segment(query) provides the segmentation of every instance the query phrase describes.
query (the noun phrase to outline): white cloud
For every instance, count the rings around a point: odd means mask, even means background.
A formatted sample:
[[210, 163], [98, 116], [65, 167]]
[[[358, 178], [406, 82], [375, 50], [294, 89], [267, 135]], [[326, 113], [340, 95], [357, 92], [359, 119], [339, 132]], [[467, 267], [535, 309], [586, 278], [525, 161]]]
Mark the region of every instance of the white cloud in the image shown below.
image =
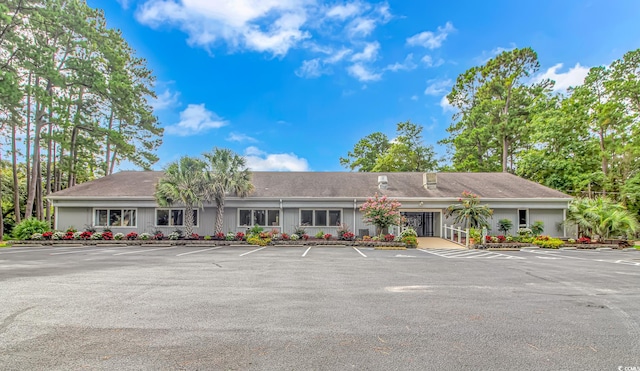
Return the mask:
[[443, 110], [443, 112], [448, 112], [446, 111], [452, 112], [456, 110], [451, 104], [447, 98], [446, 96], [443, 96], [440, 101], [439, 104]]
[[180, 113], [180, 122], [176, 124], [165, 127], [165, 133], [173, 135], [184, 136], [189, 136], [199, 134], [207, 131], [211, 129], [219, 128], [228, 124], [228, 121], [222, 119], [213, 112], [206, 109], [204, 104], [189, 104], [185, 110]]
[[373, 61], [377, 58], [378, 52], [380, 48], [380, 44], [377, 41], [369, 43], [366, 43], [364, 48], [362, 52], [354, 54], [350, 60], [354, 62], [363, 61]]
[[256, 147], [252, 146], [245, 149], [245, 153], [244, 156], [247, 162], [247, 167], [254, 171], [309, 171], [309, 166], [307, 160], [299, 157], [293, 153], [288, 153], [270, 154], [263, 151]]
[[571, 87], [582, 85], [590, 69], [588, 67], [582, 66], [578, 63], [573, 67], [564, 73], [558, 73], [558, 70], [562, 69], [564, 63], [558, 63], [548, 69], [543, 73], [534, 77], [534, 82], [539, 82], [545, 79], [555, 80], [554, 91], [563, 91]]
[[155, 27], [165, 24], [176, 25], [188, 34], [190, 44], [207, 48], [218, 41], [224, 41], [232, 49], [244, 49], [271, 53], [277, 56], [282, 56], [301, 41], [310, 37], [308, 31], [302, 29], [307, 21], [307, 14], [310, 9], [307, 1], [291, 0], [192, 0], [177, 2], [170, 0], [148, 0], [137, 9], [136, 17], [140, 23]]
[[168, 88], [162, 93], [157, 95], [156, 99], [151, 99], [150, 104], [154, 111], [162, 110], [173, 107], [178, 103], [179, 92], [172, 93]]
[[402, 63], [398, 62], [394, 64], [386, 66], [384, 70], [389, 70], [395, 72], [402, 70], [409, 71], [414, 69], [418, 66], [413, 62], [413, 54], [408, 54], [405, 59]]
[[303, 78], [316, 78], [322, 75], [331, 72], [324, 68], [321, 63], [319, 58], [314, 59], [302, 61], [304, 62], [302, 64], [295, 72], [296, 75]]
[[227, 141], [234, 142], [257, 142], [257, 139], [254, 138], [247, 135], [243, 133], [239, 133], [231, 132], [227, 138], [226, 139]]
[[416, 95], [412, 95], [410, 99], [414, 101], [416, 101], [420, 98]]
[[116, 0], [121, 6], [124, 9], [128, 9], [130, 4], [129, 0]]
[[444, 27], [438, 27], [436, 32], [428, 31], [422, 32], [410, 37], [406, 41], [407, 45], [412, 46], [421, 46], [430, 49], [435, 49], [440, 47], [450, 33], [456, 31], [451, 22], [447, 22]]
[[334, 64], [342, 60], [347, 56], [352, 53], [352, 50], [347, 48], [342, 48], [342, 49], [336, 52], [330, 53], [332, 55], [324, 59], [324, 62], [330, 64]]
[[345, 5], [338, 5], [334, 6], [327, 11], [326, 16], [330, 18], [337, 18], [343, 20], [351, 17], [355, 15], [359, 14], [364, 10], [362, 9], [363, 5], [362, 4], [354, 3], [350, 3]]
[[370, 35], [377, 26], [376, 20], [369, 18], [362, 17], [358, 17], [351, 22], [347, 27], [348, 34], [352, 37], [364, 37]]
[[426, 95], [438, 95], [442, 94], [447, 91], [450, 86], [452, 85], [452, 81], [449, 79], [445, 80], [431, 80], [427, 81], [429, 84], [425, 90], [424, 93]]
[[360, 63], [357, 63], [348, 67], [347, 70], [351, 76], [356, 77], [360, 82], [375, 81], [380, 80], [382, 76], [381, 74], [377, 74], [371, 71]]
[[426, 55], [421, 58], [421, 60], [422, 64], [426, 67], [430, 68], [431, 67], [437, 67], [443, 64], [444, 64], [444, 60], [441, 58], [435, 61], [433, 59], [430, 55]]

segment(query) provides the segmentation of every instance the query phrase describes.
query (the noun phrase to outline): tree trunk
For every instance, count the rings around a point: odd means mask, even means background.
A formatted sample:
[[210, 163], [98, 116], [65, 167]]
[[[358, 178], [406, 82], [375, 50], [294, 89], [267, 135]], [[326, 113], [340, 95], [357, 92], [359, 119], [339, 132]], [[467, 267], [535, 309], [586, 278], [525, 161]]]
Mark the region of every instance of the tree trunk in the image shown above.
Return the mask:
[[74, 118], [74, 125], [72, 130], [72, 134], [70, 142], [70, 151], [69, 149], [70, 160], [68, 180], [68, 187], [75, 185], [76, 179], [76, 170], [75, 165], [77, 158], [77, 152], [76, 148], [77, 144], [77, 138], [79, 130], [81, 113], [84, 93], [84, 87], [81, 87], [79, 93], [78, 100], [76, 106], [76, 110]]
[[[0, 241], [3, 241], [4, 232], [4, 228], [3, 211], [1, 205], [1, 201], [0, 203]], [[1, 163], [2, 165], [2, 161], [1, 150], [0, 152], [0, 200], [2, 200], [3, 183], [2, 176], [2, 168]]]
[[[26, 166], [26, 185], [27, 193], [30, 188], [31, 178], [31, 173], [30, 162], [31, 154], [30, 152], [31, 142], [31, 85], [32, 73], [29, 71], [27, 87], [28, 88], [27, 99], [27, 106], [26, 129], [26, 156], [25, 160]], [[25, 218], [26, 216], [26, 209], [25, 211]], [[38, 79], [35, 81], [38, 82]]]
[[[45, 196], [48, 196], [51, 192], [52, 189], [51, 182], [52, 153], [53, 140], [52, 139], [53, 126], [52, 121], [51, 109], [49, 109], [48, 119], [49, 117], [48, 130], [47, 155], [46, 176]], [[45, 217], [50, 226], [51, 224], [51, 213], [49, 205], [49, 201], [50, 200], [46, 199], [46, 204]]]
[[105, 162], [104, 169], [105, 175], [109, 175], [112, 173], [110, 164], [111, 156], [111, 151], [110, 134], [113, 127], [113, 123], [114, 115], [113, 108], [112, 108], [110, 113], [108, 126], [109, 132], [106, 139], [106, 147]]
[[185, 213], [184, 217], [185, 223], [185, 230], [186, 238], [191, 238], [193, 231], [194, 218], [193, 217], [193, 207], [190, 205], [186, 205], [185, 208]]
[[[33, 209], [37, 191], [37, 180], [41, 177], [38, 175], [40, 158], [40, 132], [44, 125], [44, 108], [42, 104], [38, 102], [36, 105], [36, 112], [34, 133], [33, 146], [33, 153], [31, 173], [31, 181], [29, 186], [25, 211], [25, 218], [30, 218], [33, 214]], [[47, 92], [51, 93], [52, 87], [50, 81], [47, 84]], [[39, 77], [36, 77], [36, 85], [39, 85]]]
[[503, 148], [502, 152], [502, 172], [507, 172], [508, 168], [507, 166], [508, 158], [508, 148], [509, 148], [507, 136], [505, 134], [502, 139], [502, 144]]
[[[13, 191], [14, 213], [15, 222], [16, 224], [20, 223], [21, 219], [20, 198], [20, 193], [18, 179], [17, 159], [16, 140], [16, 130], [17, 120], [13, 120], [12, 127], [11, 147], [12, 151], [12, 162], [13, 184]], [[28, 164], [28, 157], [27, 162]]]
[[223, 224], [224, 218], [223, 220], [224, 210], [224, 203], [222, 202], [218, 202], [216, 203], [217, 207], [216, 220], [215, 228], [215, 232], [216, 234], [224, 232], [223, 231]]

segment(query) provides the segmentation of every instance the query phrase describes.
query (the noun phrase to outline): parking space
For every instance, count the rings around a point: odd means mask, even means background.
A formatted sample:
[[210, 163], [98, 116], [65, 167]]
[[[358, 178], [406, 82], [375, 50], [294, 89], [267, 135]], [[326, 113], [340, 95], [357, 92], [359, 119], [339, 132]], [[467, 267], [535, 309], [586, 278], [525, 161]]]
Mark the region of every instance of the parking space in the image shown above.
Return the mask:
[[372, 248], [309, 246], [102, 246], [15, 247], [0, 249], [0, 362], [6, 369], [425, 369], [515, 369], [529, 369], [538, 364], [540, 369], [616, 369], [620, 365], [636, 365], [640, 351], [640, 265], [640, 251], [490, 251], [460, 250], [457, 254], [436, 250], [376, 250]]

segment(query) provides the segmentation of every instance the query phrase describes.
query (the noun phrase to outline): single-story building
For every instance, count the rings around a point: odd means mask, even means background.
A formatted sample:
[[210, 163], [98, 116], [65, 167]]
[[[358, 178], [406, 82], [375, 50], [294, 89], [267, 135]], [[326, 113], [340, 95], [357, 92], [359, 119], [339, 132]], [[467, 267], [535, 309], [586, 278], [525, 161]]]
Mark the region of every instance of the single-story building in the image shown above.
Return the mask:
[[[510, 219], [514, 227], [511, 233], [515, 234], [519, 227], [528, 227], [535, 221], [543, 221], [546, 235], [567, 236], [563, 224], [571, 197], [563, 193], [508, 173], [421, 173], [413, 172], [391, 173], [329, 172], [253, 172], [252, 179], [255, 190], [249, 197], [241, 198], [229, 195], [225, 203], [224, 232], [244, 232], [253, 225], [263, 226], [267, 230], [275, 229], [291, 234], [298, 225], [304, 227], [307, 234], [313, 235], [320, 231], [335, 235], [339, 224], [346, 224], [356, 235], [375, 234], [375, 226], [365, 224], [359, 209], [367, 199], [377, 193], [398, 200], [402, 205], [401, 210], [406, 219], [406, 224], [414, 227], [420, 236], [442, 236], [442, 226], [452, 222], [446, 218], [445, 211], [448, 206], [457, 202], [463, 191], [469, 191], [480, 196], [480, 200], [495, 211], [490, 221], [492, 234], [498, 234], [497, 222], [501, 219]], [[88, 226], [98, 229], [108, 227], [114, 232], [151, 232], [159, 230], [166, 234], [178, 229], [184, 229], [184, 210], [178, 205], [168, 208], [159, 207], [154, 198], [155, 185], [164, 173], [159, 171], [123, 171], [51, 194], [49, 198], [55, 209], [55, 229], [62, 230], [72, 227], [81, 230]], [[195, 223], [194, 232], [200, 235], [213, 235], [216, 213], [215, 204], [205, 204], [203, 208], [194, 211]], [[400, 227], [392, 231], [397, 234]]]

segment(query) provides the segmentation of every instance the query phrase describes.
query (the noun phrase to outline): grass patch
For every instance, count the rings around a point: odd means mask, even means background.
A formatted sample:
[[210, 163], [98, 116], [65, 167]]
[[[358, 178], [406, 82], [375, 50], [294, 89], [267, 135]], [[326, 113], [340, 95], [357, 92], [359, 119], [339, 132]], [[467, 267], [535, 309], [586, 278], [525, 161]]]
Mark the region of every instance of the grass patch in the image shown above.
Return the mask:
[[10, 244], [8, 242], [4, 241], [0, 241], [0, 248], [9, 247], [10, 247]]

